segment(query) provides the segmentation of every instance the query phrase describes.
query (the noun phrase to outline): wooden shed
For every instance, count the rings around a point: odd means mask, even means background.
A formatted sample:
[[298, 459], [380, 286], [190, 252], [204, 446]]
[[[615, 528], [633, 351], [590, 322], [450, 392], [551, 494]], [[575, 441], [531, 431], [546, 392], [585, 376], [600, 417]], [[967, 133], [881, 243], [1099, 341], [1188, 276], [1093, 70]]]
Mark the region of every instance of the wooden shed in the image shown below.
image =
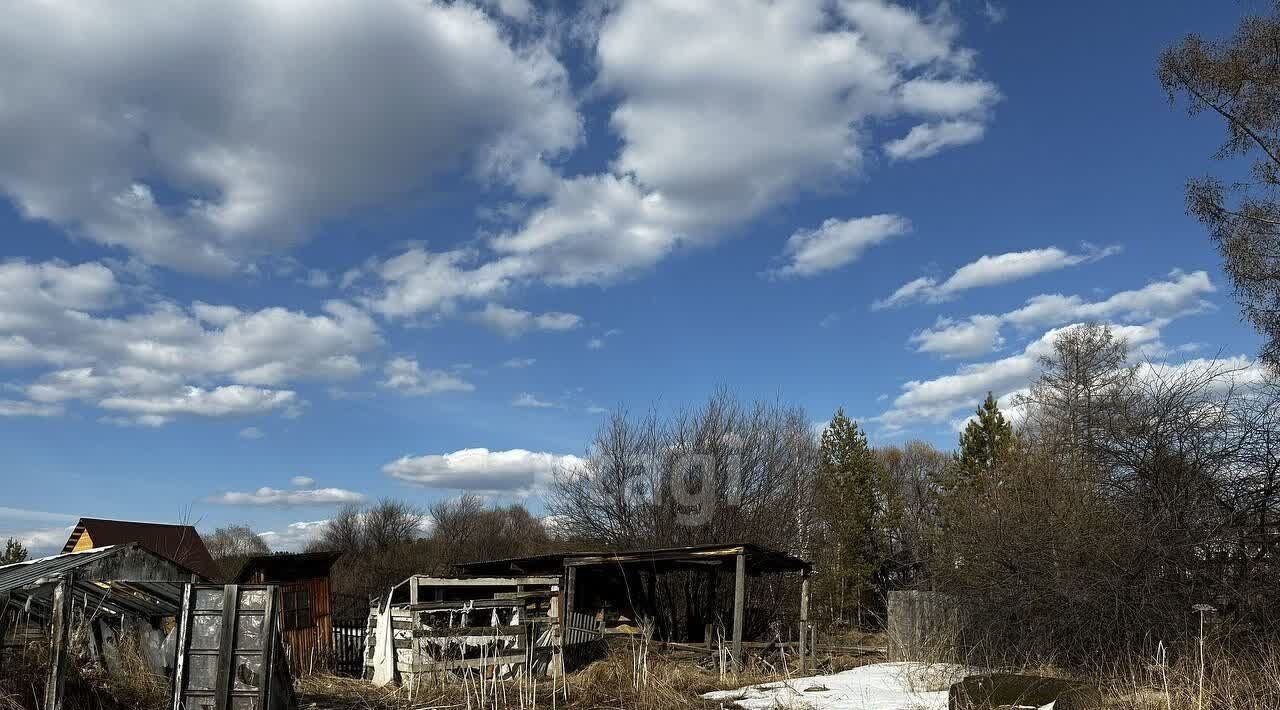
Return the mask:
[[[654, 604], [662, 590], [657, 578], [676, 571], [704, 575], [710, 580], [723, 575], [732, 579], [732, 620], [726, 634], [734, 662], [742, 662], [744, 647], [766, 646], [774, 642], [752, 643], [744, 636], [747, 605], [747, 578], [768, 575], [797, 575], [800, 582], [797, 625], [785, 624], [797, 633], [795, 647], [803, 669], [812, 650], [812, 627], [808, 622], [809, 578], [812, 573], [812, 563], [792, 554], [744, 542], [728, 542], [681, 547], [591, 552], [575, 551], [463, 563], [453, 566], [458, 572], [470, 575], [559, 575], [562, 601], [560, 605], [566, 623], [560, 627], [561, 634], [571, 634], [576, 626], [573, 620], [583, 615], [606, 621], [622, 612], [628, 620], [654, 616]], [[784, 615], [777, 609], [770, 609], [780, 622]], [[710, 637], [704, 634], [703, 642], [710, 648]], [[780, 637], [775, 645], [784, 645]]]
[[281, 629], [293, 673], [299, 675], [321, 670], [333, 671], [334, 641], [331, 570], [333, 564], [342, 554], [338, 552], [310, 552], [306, 553], [279, 553], [256, 556], [247, 559], [234, 581], [239, 584], [271, 584], [277, 586], [282, 623]]

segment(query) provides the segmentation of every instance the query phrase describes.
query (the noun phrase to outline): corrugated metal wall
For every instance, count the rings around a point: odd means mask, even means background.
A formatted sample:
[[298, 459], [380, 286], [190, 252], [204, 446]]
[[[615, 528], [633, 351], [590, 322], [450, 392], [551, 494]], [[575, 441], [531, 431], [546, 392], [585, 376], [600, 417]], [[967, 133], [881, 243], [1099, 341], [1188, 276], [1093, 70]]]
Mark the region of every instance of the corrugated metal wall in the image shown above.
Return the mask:
[[306, 590], [310, 598], [312, 627], [300, 629], [287, 629], [282, 633], [289, 650], [292, 670], [295, 675], [332, 671], [333, 665], [333, 629], [329, 578], [279, 583], [283, 610], [283, 598], [289, 591]]

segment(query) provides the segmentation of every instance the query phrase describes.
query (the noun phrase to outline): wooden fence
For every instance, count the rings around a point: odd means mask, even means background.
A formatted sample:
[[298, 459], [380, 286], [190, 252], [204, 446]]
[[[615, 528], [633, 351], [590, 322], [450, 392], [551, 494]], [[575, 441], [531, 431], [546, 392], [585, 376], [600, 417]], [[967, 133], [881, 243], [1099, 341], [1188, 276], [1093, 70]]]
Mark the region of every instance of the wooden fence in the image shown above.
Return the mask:
[[335, 623], [333, 629], [334, 670], [336, 674], [358, 677], [362, 675], [364, 667], [364, 660], [366, 627], [362, 624], [355, 624], [347, 625]]

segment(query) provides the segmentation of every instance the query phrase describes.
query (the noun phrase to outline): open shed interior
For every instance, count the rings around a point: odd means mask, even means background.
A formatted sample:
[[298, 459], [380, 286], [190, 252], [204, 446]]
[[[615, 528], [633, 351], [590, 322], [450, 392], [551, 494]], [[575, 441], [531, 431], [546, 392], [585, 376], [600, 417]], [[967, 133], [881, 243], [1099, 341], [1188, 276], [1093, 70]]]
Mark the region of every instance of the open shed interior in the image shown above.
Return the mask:
[[807, 614], [807, 579], [813, 568], [798, 556], [748, 543], [723, 544], [608, 552], [570, 552], [457, 564], [457, 570], [472, 574], [562, 574], [567, 610], [592, 615], [608, 634], [646, 633], [665, 641], [712, 644], [759, 639], [799, 640]]

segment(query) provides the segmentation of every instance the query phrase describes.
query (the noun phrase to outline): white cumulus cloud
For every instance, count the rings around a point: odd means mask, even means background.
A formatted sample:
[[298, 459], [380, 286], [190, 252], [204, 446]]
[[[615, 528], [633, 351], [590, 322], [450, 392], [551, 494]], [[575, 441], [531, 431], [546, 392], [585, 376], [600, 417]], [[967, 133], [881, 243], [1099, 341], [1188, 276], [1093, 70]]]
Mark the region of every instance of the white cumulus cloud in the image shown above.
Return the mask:
[[566, 331], [578, 328], [582, 323], [582, 318], [576, 314], [561, 312], [547, 312], [538, 314], [493, 303], [488, 303], [483, 310], [475, 314], [475, 319], [505, 337], [515, 339], [531, 331]]
[[[952, 420], [959, 412], [975, 408], [990, 391], [1000, 397], [1029, 385], [1039, 372], [1039, 358], [1051, 354], [1054, 341], [1059, 334], [1073, 326], [1049, 330], [1029, 344], [1018, 354], [992, 361], [964, 365], [952, 373], [928, 380], [912, 380], [903, 384], [901, 393], [894, 398], [889, 409], [872, 419], [890, 431], [897, 431], [911, 425], [926, 422], [940, 423]], [[1160, 324], [1114, 325], [1110, 327], [1117, 338], [1127, 341], [1135, 355], [1142, 353], [1144, 348], [1159, 343]]]
[[381, 345], [380, 331], [368, 314], [343, 301], [329, 301], [315, 314], [274, 307], [246, 311], [230, 305], [195, 302], [188, 307], [165, 299], [137, 300], [106, 266], [93, 262], [75, 265], [54, 261], [39, 263], [11, 261], [0, 263], [0, 366], [22, 366], [44, 370], [21, 389], [31, 401], [44, 406], [26, 405], [26, 412], [57, 413], [53, 406], [77, 400], [105, 409], [135, 413], [136, 423], [161, 424], [177, 415], [226, 416], [302, 405], [288, 385], [296, 381], [348, 379], [363, 372], [360, 355]]
[[302, 521], [291, 523], [282, 529], [265, 531], [258, 534], [273, 551], [298, 551], [304, 549], [308, 544], [317, 539], [327, 523], [327, 519], [312, 521]]
[[318, 221], [405, 197], [443, 171], [464, 168], [484, 178], [518, 182], [542, 160], [578, 145], [582, 130], [565, 71], [547, 41], [515, 42], [495, 19], [469, 3], [341, 0], [316, 6], [290, 5], [267, 0], [192, 1], [176, 5], [150, 0], [123, 5], [102, 1], [30, 3], [12, 8], [0, 30], [0, 95], [7, 97], [0, 121], [0, 189], [28, 219], [45, 220], [100, 243], [125, 248], [149, 262], [202, 272], [230, 272], [261, 253], [299, 243]]
[[895, 291], [892, 295], [873, 304], [873, 310], [903, 305], [915, 301], [938, 303], [950, 300], [960, 293], [970, 289], [992, 286], [1028, 278], [1035, 275], [1095, 261], [1119, 253], [1120, 247], [1115, 245], [1099, 248], [1086, 243], [1082, 252], [1073, 254], [1056, 247], [1045, 248], [983, 256], [958, 268], [946, 279], [940, 283], [930, 277], [921, 277], [908, 282]]
[[[513, 226], [484, 235], [484, 250], [426, 252], [417, 247], [372, 268], [374, 281], [364, 298], [378, 312], [406, 315], [446, 310], [463, 300], [484, 301], [526, 282], [570, 286], [606, 284], [644, 272], [679, 250], [710, 245], [740, 225], [801, 193], [862, 176], [883, 124], [913, 118], [938, 125], [966, 127], [965, 142], [979, 139], [1000, 96], [995, 86], [977, 76], [975, 53], [959, 44], [959, 23], [945, 9], [926, 14], [876, 0], [768, 2], [760, 0], [690, 3], [673, 0], [631, 0], [613, 4], [591, 24], [598, 94], [614, 101], [608, 119], [621, 144], [606, 173], [561, 176], [551, 167], [525, 182], [528, 209]], [[856, 258], [858, 238], [832, 226], [814, 243], [798, 238], [787, 273], [812, 274]], [[957, 135], [945, 135], [910, 150], [914, 157], [961, 141]]]
[[554, 408], [560, 406], [553, 402], [543, 400], [528, 392], [524, 392], [515, 397], [512, 402], [512, 406], [522, 408]]
[[998, 315], [979, 314], [960, 320], [942, 318], [932, 327], [915, 333], [909, 341], [921, 352], [929, 352], [950, 357], [968, 357], [988, 352], [1002, 344], [1001, 327], [1011, 325], [1026, 330], [1063, 324], [1074, 321], [1105, 320], [1133, 323], [1169, 320], [1210, 310], [1214, 306], [1203, 297], [1216, 290], [1205, 271], [1189, 272], [1174, 271], [1164, 280], [1151, 282], [1142, 288], [1118, 292], [1101, 301], [1087, 301], [1076, 295], [1043, 294], [1031, 298], [1021, 308]]
[[363, 494], [340, 488], [309, 488], [286, 490], [267, 487], [262, 487], [252, 492], [225, 492], [207, 499], [211, 503], [227, 505], [290, 507], [351, 504], [363, 502], [366, 498]]
[[777, 276], [811, 276], [840, 268], [854, 261], [868, 248], [910, 231], [911, 226], [909, 221], [897, 215], [883, 214], [846, 220], [828, 219], [817, 229], [796, 231], [788, 240], [783, 253], [789, 263], [770, 273]]
[[423, 370], [416, 359], [401, 357], [397, 357], [388, 361], [384, 368], [384, 379], [379, 383], [382, 387], [412, 396], [424, 396], [450, 392], [469, 392], [475, 389], [474, 385], [452, 373], [436, 369]]
[[402, 457], [385, 465], [382, 470], [392, 477], [422, 486], [480, 492], [527, 493], [544, 488], [558, 469], [580, 466], [584, 461], [577, 456], [513, 449], [502, 451], [492, 451], [486, 448], [470, 448], [444, 454]]

